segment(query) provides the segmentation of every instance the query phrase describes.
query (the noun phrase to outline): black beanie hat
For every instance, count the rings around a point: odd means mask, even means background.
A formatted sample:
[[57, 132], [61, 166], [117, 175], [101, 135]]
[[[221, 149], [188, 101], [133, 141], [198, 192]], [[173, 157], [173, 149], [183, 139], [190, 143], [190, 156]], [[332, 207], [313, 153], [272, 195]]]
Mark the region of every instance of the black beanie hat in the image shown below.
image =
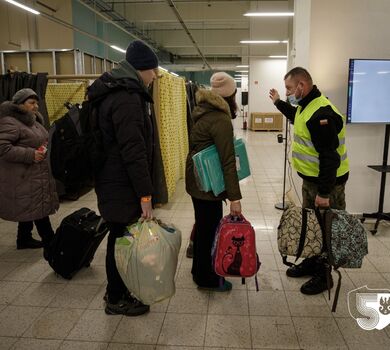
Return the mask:
[[158, 59], [156, 55], [152, 49], [141, 41], [137, 40], [130, 43], [126, 51], [126, 59], [128, 63], [129, 63], [137, 70], [143, 71], [144, 70], [154, 69], [158, 67]]

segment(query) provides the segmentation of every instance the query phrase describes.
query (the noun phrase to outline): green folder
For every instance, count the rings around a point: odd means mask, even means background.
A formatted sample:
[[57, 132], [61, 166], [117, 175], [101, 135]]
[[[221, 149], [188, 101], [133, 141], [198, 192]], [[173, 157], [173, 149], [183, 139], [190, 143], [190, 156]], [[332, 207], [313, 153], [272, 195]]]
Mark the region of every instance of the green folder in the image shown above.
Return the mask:
[[[195, 176], [199, 187], [202, 191], [207, 192], [212, 191], [215, 196], [217, 196], [225, 190], [225, 186], [220, 158], [215, 145], [213, 145], [197, 153], [192, 157], [194, 164]], [[234, 142], [235, 155], [236, 159], [236, 164], [238, 179], [241, 180], [249, 176], [250, 176], [250, 169], [245, 144], [242, 139], [236, 139]]]

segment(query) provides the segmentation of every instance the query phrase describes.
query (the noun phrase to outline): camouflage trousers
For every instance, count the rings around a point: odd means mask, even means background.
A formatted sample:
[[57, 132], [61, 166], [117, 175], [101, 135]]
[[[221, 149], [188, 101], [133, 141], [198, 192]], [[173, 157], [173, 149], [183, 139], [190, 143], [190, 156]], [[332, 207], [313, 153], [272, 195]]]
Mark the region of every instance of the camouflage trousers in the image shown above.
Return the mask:
[[[306, 180], [303, 180], [302, 191], [302, 199], [303, 197], [302, 207], [306, 208], [310, 208], [314, 209], [315, 198], [318, 193], [318, 185], [314, 183], [310, 182]], [[345, 183], [336, 186], [333, 189], [329, 196], [330, 200], [330, 207], [334, 209], [345, 210], [346, 206], [345, 197]]]

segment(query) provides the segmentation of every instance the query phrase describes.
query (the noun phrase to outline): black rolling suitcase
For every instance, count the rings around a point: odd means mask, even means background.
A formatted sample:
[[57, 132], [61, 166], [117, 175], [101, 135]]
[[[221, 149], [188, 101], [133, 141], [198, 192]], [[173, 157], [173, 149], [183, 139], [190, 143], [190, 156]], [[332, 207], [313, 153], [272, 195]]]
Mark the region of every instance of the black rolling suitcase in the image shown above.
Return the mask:
[[48, 262], [55, 272], [66, 279], [70, 279], [83, 267], [88, 267], [93, 259], [95, 252], [108, 231], [108, 227], [101, 217], [91, 210], [87, 208], [81, 208], [64, 218], [61, 223], [56, 232], [48, 252]]

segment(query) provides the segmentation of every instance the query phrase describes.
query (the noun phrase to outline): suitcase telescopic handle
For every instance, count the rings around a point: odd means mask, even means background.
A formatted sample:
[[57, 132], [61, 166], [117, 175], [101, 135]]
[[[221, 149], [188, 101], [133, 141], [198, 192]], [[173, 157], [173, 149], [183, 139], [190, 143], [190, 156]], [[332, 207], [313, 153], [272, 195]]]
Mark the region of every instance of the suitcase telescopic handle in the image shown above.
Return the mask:
[[106, 223], [106, 221], [102, 218], [100, 218], [98, 223], [96, 227], [96, 232], [99, 233], [99, 231], [102, 225]]
[[81, 218], [82, 219], [86, 219], [90, 217], [91, 216], [95, 215], [95, 211], [91, 210], [89, 210], [89, 211], [82, 215]]

